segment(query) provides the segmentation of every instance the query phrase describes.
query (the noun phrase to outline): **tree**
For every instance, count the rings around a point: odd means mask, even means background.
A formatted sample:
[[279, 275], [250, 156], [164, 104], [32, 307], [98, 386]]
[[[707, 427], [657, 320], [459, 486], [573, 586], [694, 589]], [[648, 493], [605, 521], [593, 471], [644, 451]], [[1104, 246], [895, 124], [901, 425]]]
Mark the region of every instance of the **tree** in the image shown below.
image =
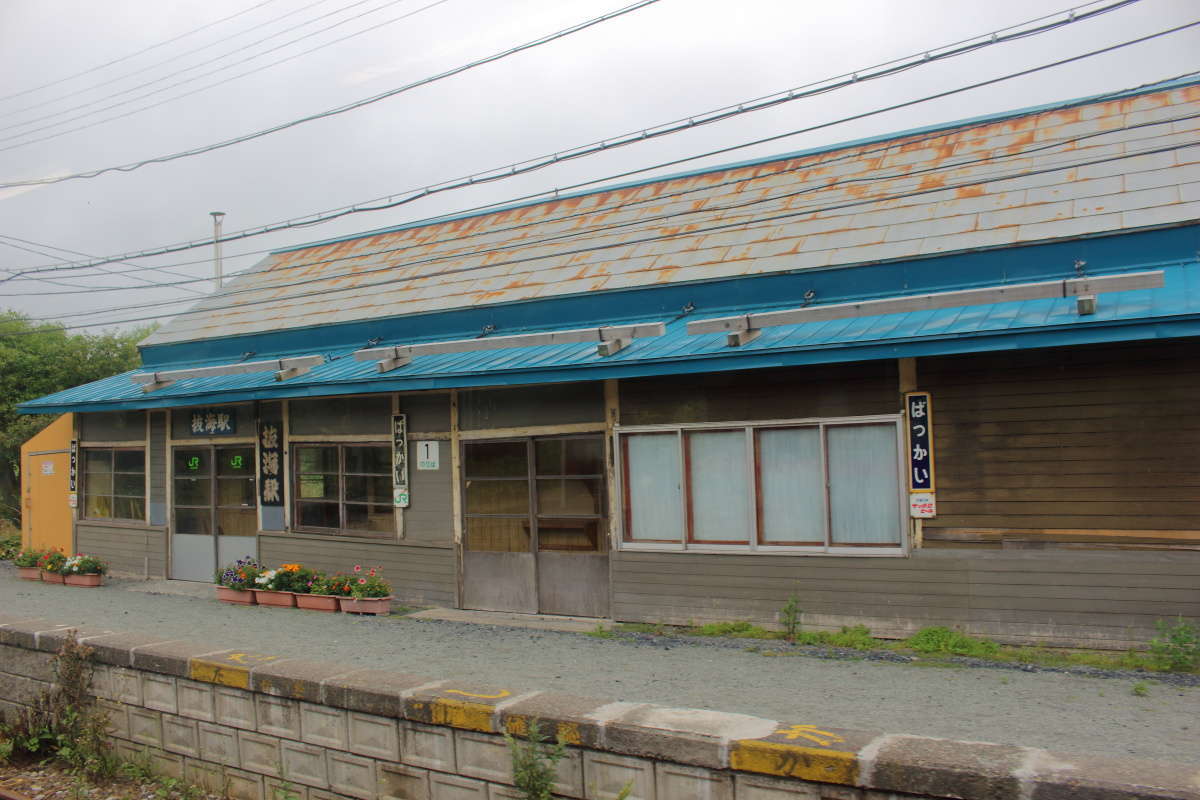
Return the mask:
[[66, 332], [61, 325], [36, 323], [16, 311], [0, 311], [0, 518], [19, 524], [21, 511], [19, 490], [20, 446], [54, 419], [54, 415], [20, 415], [16, 408], [19, 403], [136, 368], [141, 362], [136, 346], [153, 328], [140, 328], [124, 332], [109, 331], [96, 334]]

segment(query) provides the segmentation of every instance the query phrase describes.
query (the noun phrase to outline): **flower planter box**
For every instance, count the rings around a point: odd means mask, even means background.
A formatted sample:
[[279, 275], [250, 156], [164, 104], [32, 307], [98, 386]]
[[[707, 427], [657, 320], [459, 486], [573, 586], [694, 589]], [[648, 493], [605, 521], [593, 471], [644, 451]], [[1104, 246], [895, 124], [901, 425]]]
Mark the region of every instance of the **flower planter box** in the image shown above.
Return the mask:
[[382, 598], [363, 598], [359, 599], [344, 597], [339, 598], [340, 607], [342, 612], [349, 613], [370, 614], [381, 615], [390, 613], [390, 608], [393, 597], [389, 596]]
[[64, 576], [58, 573], [47, 572], [43, 570], [41, 573], [41, 580], [44, 582], [62, 584], [64, 583]]
[[295, 594], [295, 599], [297, 607], [303, 609], [314, 610], [326, 612], [337, 612], [339, 609], [339, 597], [331, 595], [305, 594]]
[[100, 574], [70, 574], [63, 576], [66, 585], [86, 587], [97, 587], [103, 584], [103, 576]]
[[251, 590], [240, 590], [222, 586], [217, 586], [217, 600], [233, 604], [250, 605], [256, 605], [255, 591]]
[[21, 580], [41, 581], [40, 569], [35, 566], [33, 567], [18, 567], [18, 573]]
[[284, 607], [295, 607], [296, 603], [294, 594], [289, 592], [255, 589], [254, 591], [256, 603], [261, 606]]

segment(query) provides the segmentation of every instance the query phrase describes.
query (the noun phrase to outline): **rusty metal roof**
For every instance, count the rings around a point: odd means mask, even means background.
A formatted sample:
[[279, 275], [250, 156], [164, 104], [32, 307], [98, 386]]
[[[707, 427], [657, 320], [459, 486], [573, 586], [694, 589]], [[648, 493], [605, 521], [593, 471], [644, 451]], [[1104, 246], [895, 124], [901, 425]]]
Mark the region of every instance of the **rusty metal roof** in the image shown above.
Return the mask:
[[463, 217], [415, 223], [396, 229], [275, 252], [195, 307], [159, 329], [144, 344], [155, 345], [660, 285], [883, 262], [1179, 224], [1200, 219], [1200, 86], [1188, 83], [1098, 102], [1088, 102], [774, 158]]

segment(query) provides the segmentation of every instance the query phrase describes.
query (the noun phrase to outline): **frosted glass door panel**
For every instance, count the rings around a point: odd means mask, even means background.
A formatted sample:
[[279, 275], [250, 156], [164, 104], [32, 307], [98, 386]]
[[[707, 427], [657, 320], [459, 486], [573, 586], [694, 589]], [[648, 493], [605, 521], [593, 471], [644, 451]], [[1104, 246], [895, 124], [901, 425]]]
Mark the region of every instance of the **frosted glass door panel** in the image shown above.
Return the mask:
[[625, 438], [628, 482], [629, 528], [626, 535], [635, 541], [665, 540], [682, 541], [683, 514], [680, 454], [678, 437], [673, 434], [632, 434]]
[[687, 434], [690, 459], [692, 518], [692, 540], [700, 542], [748, 542], [751, 491], [749, 486], [745, 431], [696, 432]]
[[758, 432], [758, 452], [761, 493], [761, 541], [765, 544], [823, 544], [825, 536], [825, 512], [819, 428], [764, 429]]
[[867, 544], [896, 545], [900, 540], [899, 482], [896, 426], [891, 424], [830, 426], [826, 429], [829, 472], [832, 544]]

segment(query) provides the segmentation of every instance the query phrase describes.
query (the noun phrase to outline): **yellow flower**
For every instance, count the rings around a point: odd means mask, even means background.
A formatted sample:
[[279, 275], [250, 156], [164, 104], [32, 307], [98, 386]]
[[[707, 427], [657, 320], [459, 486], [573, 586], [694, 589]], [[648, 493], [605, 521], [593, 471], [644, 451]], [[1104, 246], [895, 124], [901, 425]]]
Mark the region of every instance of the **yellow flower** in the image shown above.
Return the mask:
[[290, 572], [298, 572], [301, 568], [301, 564], [284, 564], [280, 566], [282, 570]]

